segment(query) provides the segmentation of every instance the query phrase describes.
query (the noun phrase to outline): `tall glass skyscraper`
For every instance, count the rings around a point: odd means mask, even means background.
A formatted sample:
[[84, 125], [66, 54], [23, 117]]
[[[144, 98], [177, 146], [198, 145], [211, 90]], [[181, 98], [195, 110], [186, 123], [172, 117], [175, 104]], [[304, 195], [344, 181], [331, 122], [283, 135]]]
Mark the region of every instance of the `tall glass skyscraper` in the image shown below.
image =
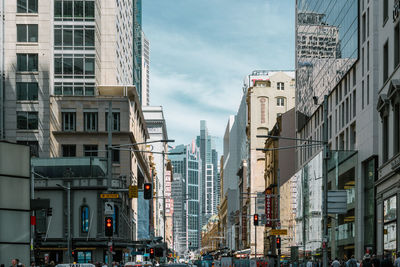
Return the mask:
[[174, 240], [176, 251], [182, 256], [188, 251], [194, 251], [200, 248], [200, 192], [201, 165], [200, 152], [198, 147], [193, 143], [189, 145], [180, 145], [170, 151], [172, 153], [182, 153], [178, 155], [170, 155], [169, 158], [172, 164], [174, 173], [172, 185], [172, 197], [174, 201]]
[[213, 215], [217, 213], [217, 208], [219, 201], [219, 192], [218, 188], [219, 184], [218, 165], [218, 154], [215, 148], [215, 144], [212, 136], [209, 135], [207, 127], [207, 124], [205, 120], [200, 120], [200, 134], [197, 138], [196, 143], [200, 150], [200, 154], [202, 163], [201, 167], [202, 171], [201, 182], [201, 194], [202, 198], [201, 203], [201, 214], [202, 212], [201, 224], [203, 227], [207, 223], [208, 219]]

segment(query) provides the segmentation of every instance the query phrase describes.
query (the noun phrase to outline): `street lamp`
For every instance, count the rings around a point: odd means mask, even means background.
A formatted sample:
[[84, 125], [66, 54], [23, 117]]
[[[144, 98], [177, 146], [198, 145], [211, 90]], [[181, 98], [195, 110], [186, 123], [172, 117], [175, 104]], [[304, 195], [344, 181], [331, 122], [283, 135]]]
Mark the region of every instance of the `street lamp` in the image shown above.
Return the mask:
[[71, 205], [70, 194], [71, 188], [69, 180], [67, 183], [67, 186], [59, 185], [61, 184], [55, 184], [59, 187], [67, 191], [67, 224], [68, 232], [67, 239], [68, 255], [67, 260], [68, 258], [68, 263], [71, 263]]

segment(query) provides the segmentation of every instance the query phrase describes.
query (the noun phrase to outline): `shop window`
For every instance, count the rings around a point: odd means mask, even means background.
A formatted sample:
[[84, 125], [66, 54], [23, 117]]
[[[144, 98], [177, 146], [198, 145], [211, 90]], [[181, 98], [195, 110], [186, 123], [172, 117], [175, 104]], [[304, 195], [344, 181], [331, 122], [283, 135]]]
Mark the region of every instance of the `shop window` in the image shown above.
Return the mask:
[[383, 206], [384, 206], [383, 214], [384, 220], [384, 248], [385, 252], [389, 252], [394, 253], [396, 249], [396, 245], [397, 237], [396, 239], [397, 231], [397, 227], [396, 223], [397, 219], [396, 195], [384, 200]]

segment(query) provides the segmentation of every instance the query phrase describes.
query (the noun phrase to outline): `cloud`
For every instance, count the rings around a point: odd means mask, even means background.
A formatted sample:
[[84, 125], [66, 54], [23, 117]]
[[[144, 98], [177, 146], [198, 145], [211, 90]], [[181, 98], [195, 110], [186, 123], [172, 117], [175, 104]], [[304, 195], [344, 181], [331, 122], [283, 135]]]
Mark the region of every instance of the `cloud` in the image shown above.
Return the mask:
[[256, 69], [294, 69], [294, 0], [143, 0], [143, 27], [146, 35], [150, 42], [150, 104], [164, 106], [169, 136], [176, 139], [177, 143], [188, 143], [199, 134], [200, 119], [207, 120], [210, 135], [222, 136], [230, 114], [236, 114], [242, 95], [243, 78]]

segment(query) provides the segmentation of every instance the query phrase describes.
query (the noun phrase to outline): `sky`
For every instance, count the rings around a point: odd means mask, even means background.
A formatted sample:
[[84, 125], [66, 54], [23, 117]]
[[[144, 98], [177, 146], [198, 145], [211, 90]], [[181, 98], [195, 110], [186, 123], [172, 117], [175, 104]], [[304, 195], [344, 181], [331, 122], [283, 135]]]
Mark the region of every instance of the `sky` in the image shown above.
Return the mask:
[[217, 151], [222, 152], [222, 138], [230, 115], [236, 115], [241, 99], [244, 78], [254, 70], [293, 70], [295, 61], [294, 55], [295, 23], [295, 0], [143, 0], [143, 30], [150, 43], [150, 105], [163, 106], [169, 139], [176, 139], [174, 145], [190, 143], [199, 134], [200, 120], [207, 120], [209, 134], [217, 137]]

